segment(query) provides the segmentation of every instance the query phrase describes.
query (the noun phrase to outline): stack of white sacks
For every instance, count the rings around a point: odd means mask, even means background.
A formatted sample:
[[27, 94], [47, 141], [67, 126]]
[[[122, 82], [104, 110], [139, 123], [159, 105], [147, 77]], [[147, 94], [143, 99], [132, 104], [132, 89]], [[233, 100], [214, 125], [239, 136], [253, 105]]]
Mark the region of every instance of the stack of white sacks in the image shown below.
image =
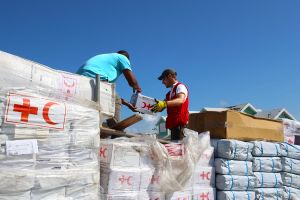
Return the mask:
[[284, 198], [286, 200], [296, 200], [300, 199], [300, 146], [296, 145], [291, 145], [286, 143], [282, 143], [284, 144], [281, 144], [282, 156], [282, 166], [283, 172], [281, 173], [283, 182]]
[[255, 177], [253, 176], [252, 165], [252, 153], [253, 144], [245, 142], [234, 140], [227, 140], [214, 140], [213, 144], [215, 148], [215, 158], [216, 180], [216, 188], [218, 189], [217, 196], [217, 200], [254, 200], [255, 198], [254, 185], [255, 187]]
[[[166, 200], [176, 200], [180, 199], [193, 200], [212, 200], [216, 199], [215, 182], [215, 170], [213, 166], [214, 160], [214, 148], [210, 146], [203, 151], [199, 160], [196, 164], [191, 177], [183, 189], [183, 190], [172, 193], [166, 195]], [[172, 158], [172, 159], [176, 160], [182, 159], [181, 156], [185, 156], [180, 152], [183, 152], [184, 147], [182, 145], [184, 144], [177, 144], [173, 144], [165, 145], [168, 151]], [[182, 171], [182, 165], [178, 164], [173, 165], [174, 169], [178, 168], [178, 171]], [[173, 149], [179, 149], [183, 149], [180, 151], [176, 151]]]
[[282, 180], [280, 172], [282, 171], [281, 158], [280, 159], [281, 153], [280, 144], [276, 143], [267, 142], [259, 141], [254, 141], [253, 144], [254, 145], [252, 153], [253, 157], [254, 157], [253, 162], [253, 168], [254, 174], [256, 178], [255, 187], [256, 199], [262, 200], [265, 199], [275, 200], [279, 199], [283, 199]]
[[61, 98], [61, 95], [57, 95], [52, 91], [43, 91], [43, 89], [15, 88], [0, 88], [0, 143], [1, 147], [0, 152], [0, 199], [15, 200], [13, 199], [32, 200], [60, 199], [73, 200], [77, 199], [86, 200], [99, 200], [99, 166], [98, 153], [100, 144], [99, 131], [99, 113], [93, 106], [87, 107], [91, 103], [78, 104], [75, 99], [67, 101]]
[[153, 176], [155, 170], [152, 164], [148, 154], [144, 154], [143, 152], [150, 152], [147, 150], [148, 146], [142, 142], [123, 141], [121, 138], [112, 140], [111, 139], [101, 140], [100, 156], [101, 166], [101, 192], [104, 200], [124, 200], [155, 199], [164, 200], [165, 194], [155, 187], [160, 178]]

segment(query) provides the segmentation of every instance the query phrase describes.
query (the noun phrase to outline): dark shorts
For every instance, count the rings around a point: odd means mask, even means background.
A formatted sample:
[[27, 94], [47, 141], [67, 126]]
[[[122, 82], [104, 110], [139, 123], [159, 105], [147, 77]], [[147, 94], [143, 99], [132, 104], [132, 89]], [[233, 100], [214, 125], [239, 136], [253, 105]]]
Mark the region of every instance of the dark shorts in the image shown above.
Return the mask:
[[171, 133], [171, 140], [182, 140], [184, 137], [183, 129], [187, 127], [187, 125], [183, 126], [180, 126], [173, 128], [170, 129]]

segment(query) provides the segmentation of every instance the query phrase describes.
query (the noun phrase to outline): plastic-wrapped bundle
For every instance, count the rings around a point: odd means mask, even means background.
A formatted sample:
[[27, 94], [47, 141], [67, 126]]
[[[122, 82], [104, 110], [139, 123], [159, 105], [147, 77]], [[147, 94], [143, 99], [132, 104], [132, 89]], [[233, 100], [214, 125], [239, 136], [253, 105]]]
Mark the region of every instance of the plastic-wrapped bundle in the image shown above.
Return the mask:
[[290, 187], [285, 186], [283, 187], [284, 193], [284, 200], [299, 200], [300, 198], [300, 190], [298, 189], [297, 189]]
[[300, 175], [300, 160], [290, 158], [286, 157], [283, 157], [281, 158], [282, 162], [283, 171], [286, 172], [287, 172]]
[[48, 190], [39, 190], [41, 189], [33, 190], [31, 192], [31, 200], [41, 200], [62, 199], [67, 199], [65, 195], [65, 187], [61, 187], [57, 188]]
[[121, 193], [105, 194], [102, 196], [104, 197], [100, 199], [103, 200], [140, 200], [139, 197], [139, 192], [132, 192], [130, 191], [125, 193]]
[[215, 166], [216, 172], [220, 174], [231, 175], [243, 175], [247, 176], [249, 175], [253, 175], [252, 166], [252, 162], [246, 161], [230, 160], [226, 159], [216, 158], [215, 161]]
[[4, 170], [0, 170], [0, 179], [2, 184], [0, 184], [0, 194], [11, 194], [18, 193], [30, 190], [34, 187], [34, 179], [35, 179], [34, 175], [34, 171], [30, 170], [22, 170], [18, 171], [11, 169], [8, 168]]
[[295, 188], [299, 188], [300, 184], [300, 175], [297, 175], [285, 172], [282, 172], [281, 174], [283, 182], [283, 185]]
[[244, 191], [253, 190], [255, 185], [255, 177], [253, 176], [246, 176], [228, 175], [217, 175], [216, 178], [216, 188], [220, 190], [222, 190], [229, 191], [227, 190], [234, 191]]
[[148, 167], [152, 166], [151, 160], [149, 156], [150, 155], [148, 155], [142, 152], [149, 152], [150, 147], [145, 144], [141, 142], [132, 142], [117, 139], [113, 140], [101, 140], [100, 155], [101, 166], [104, 167]]
[[260, 141], [254, 141], [253, 143], [254, 145], [252, 153], [253, 156], [260, 157], [276, 157], [281, 156], [282, 153], [281, 152], [280, 144], [268, 142]]
[[192, 194], [192, 199], [195, 200], [200, 200], [204, 199], [215, 200], [216, 198], [216, 192], [215, 188], [209, 187], [193, 187]]
[[214, 187], [215, 185], [215, 168], [213, 167], [198, 167], [197, 170], [195, 170], [193, 175], [192, 176], [191, 181], [193, 186], [210, 187]]
[[254, 176], [256, 177], [255, 182], [255, 187], [258, 188], [277, 188], [282, 186], [283, 182], [282, 183], [282, 178], [280, 173], [270, 173], [258, 172], [254, 172]]
[[253, 171], [260, 172], [281, 172], [282, 170], [282, 166], [280, 157], [254, 157], [253, 162]]
[[219, 140], [213, 144], [215, 148], [215, 156], [221, 158], [236, 160], [252, 160], [252, 156], [251, 151], [252, 153], [253, 144], [251, 143], [234, 140], [227, 140], [223, 139], [225, 140]]
[[26, 192], [14, 193], [1, 194], [0, 192], [0, 199], [3, 200], [31, 200], [30, 193], [30, 191]]
[[256, 190], [255, 188], [256, 200], [263, 200], [267, 199], [270, 200], [274, 200], [283, 199], [283, 189], [281, 188], [257, 188]]
[[217, 194], [217, 199], [220, 200], [255, 200], [255, 192], [251, 191], [218, 191]]
[[97, 200], [99, 199], [100, 191], [99, 184], [86, 184], [82, 185], [75, 185], [67, 186], [66, 188], [66, 192], [65, 194], [67, 198], [82, 200]]
[[296, 159], [300, 160], [300, 146], [298, 145], [293, 145], [286, 143], [281, 143], [282, 156], [286, 156], [287, 157]]
[[196, 165], [196, 170], [197, 168], [197, 167], [212, 166], [214, 165], [214, 148], [210, 146], [208, 148], [204, 150], [204, 151], [201, 155], [197, 164]]

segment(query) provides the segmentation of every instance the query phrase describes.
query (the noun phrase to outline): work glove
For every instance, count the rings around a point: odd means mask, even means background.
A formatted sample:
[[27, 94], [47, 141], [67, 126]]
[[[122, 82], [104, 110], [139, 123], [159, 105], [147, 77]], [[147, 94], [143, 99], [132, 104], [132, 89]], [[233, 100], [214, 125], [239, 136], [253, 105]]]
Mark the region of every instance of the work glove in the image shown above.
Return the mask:
[[160, 101], [155, 99], [156, 103], [156, 104], [153, 105], [151, 111], [155, 113], [158, 112], [162, 112], [167, 106], [167, 105], [166, 101]]

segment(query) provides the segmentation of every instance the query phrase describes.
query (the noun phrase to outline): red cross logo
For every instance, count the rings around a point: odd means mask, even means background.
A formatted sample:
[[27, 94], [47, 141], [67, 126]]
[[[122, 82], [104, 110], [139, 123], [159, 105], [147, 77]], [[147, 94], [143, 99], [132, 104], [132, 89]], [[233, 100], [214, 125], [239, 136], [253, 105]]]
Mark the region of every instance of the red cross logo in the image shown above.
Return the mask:
[[119, 180], [123, 186], [124, 183], [128, 183], [126, 184], [131, 185], [133, 184], [131, 182], [132, 176], [128, 176], [128, 178], [126, 178], [123, 174], [122, 177], [119, 178]]
[[146, 102], [142, 102], [143, 104], [142, 108], [147, 108], [147, 110], [150, 110], [152, 107], [149, 102], [148, 105]]
[[200, 178], [201, 176], [203, 180], [208, 179], [206, 180], [210, 180], [210, 176], [209, 178], [210, 172], [206, 172], [206, 174], [203, 170], [202, 173], [200, 174]]
[[101, 147], [99, 151], [99, 155], [100, 157], [103, 156], [101, 157], [106, 158], [106, 154], [105, 154], [107, 150], [107, 148], [105, 148]]
[[209, 192], [206, 193], [206, 195], [203, 191], [202, 194], [200, 196], [201, 200], [209, 200]]
[[17, 104], [14, 105], [14, 107], [13, 111], [16, 112], [21, 112], [21, 121], [24, 122], [28, 122], [28, 118], [30, 114], [37, 115], [38, 111], [38, 108], [36, 107], [30, 107], [30, 99], [24, 98], [23, 101], [23, 105]]
[[6, 109], [5, 120], [7, 123], [11, 123], [18, 124], [18, 123], [25, 124], [28, 126], [38, 126], [48, 128], [54, 128], [63, 130], [65, 121], [66, 111], [66, 107], [64, 103], [55, 102], [44, 98], [40, 97], [31, 96], [26, 94], [10, 93], [7, 97], [7, 104]]

